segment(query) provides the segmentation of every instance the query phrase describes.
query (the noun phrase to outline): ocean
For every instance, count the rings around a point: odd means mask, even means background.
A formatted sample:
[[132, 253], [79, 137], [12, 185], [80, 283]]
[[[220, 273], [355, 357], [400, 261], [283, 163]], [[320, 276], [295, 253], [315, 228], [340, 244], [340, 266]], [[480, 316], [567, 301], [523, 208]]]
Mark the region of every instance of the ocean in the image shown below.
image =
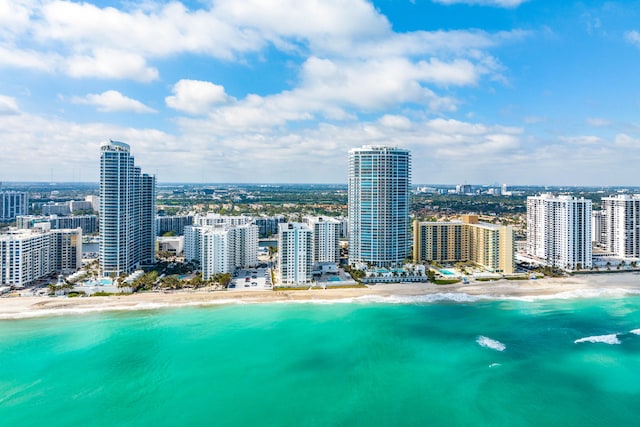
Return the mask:
[[454, 295], [444, 295], [427, 301], [419, 299], [393, 303], [363, 302], [239, 304], [98, 313], [0, 321], [0, 425], [7, 426], [421, 426], [565, 426], [640, 425], [640, 296], [579, 299], [533, 300], [473, 300]]

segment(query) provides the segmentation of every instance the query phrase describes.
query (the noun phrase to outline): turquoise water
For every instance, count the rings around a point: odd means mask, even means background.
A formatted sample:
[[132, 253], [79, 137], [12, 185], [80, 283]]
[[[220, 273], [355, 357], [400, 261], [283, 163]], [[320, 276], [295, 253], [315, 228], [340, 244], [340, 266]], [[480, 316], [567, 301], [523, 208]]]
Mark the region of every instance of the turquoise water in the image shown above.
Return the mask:
[[342, 280], [341, 278], [337, 277], [329, 277], [328, 280], [330, 282], [341, 282]]
[[640, 334], [640, 303], [640, 297], [536, 302], [504, 301], [467, 303], [391, 304], [297, 304], [237, 305], [130, 312], [118, 312], [0, 322], [0, 424], [10, 426], [151, 426], [180, 425], [296, 426], [479, 425], [495, 426], [582, 425], [637, 425], [640, 402]]
[[450, 270], [444, 269], [440, 269], [439, 272], [444, 275], [455, 275], [455, 273]]

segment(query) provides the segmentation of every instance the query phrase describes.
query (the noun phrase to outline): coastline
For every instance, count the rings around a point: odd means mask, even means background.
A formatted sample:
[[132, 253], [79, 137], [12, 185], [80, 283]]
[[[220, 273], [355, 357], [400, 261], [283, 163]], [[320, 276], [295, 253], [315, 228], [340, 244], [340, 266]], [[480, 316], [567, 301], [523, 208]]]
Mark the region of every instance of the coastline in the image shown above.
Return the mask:
[[621, 297], [627, 295], [640, 295], [640, 274], [630, 273], [581, 275], [563, 278], [547, 278], [535, 280], [509, 280], [503, 279], [491, 282], [474, 282], [467, 284], [436, 285], [431, 283], [409, 284], [386, 284], [372, 285], [365, 288], [350, 288], [274, 291], [178, 291], [171, 293], [153, 292], [116, 296], [73, 298], [59, 297], [16, 297], [0, 298], [0, 320], [4, 320], [111, 311], [146, 310], [163, 308], [231, 304], [285, 303], [289, 302], [310, 303], [354, 303], [361, 302], [414, 303], [450, 300], [464, 302], [484, 300], [517, 299], [521, 300], [611, 297]]

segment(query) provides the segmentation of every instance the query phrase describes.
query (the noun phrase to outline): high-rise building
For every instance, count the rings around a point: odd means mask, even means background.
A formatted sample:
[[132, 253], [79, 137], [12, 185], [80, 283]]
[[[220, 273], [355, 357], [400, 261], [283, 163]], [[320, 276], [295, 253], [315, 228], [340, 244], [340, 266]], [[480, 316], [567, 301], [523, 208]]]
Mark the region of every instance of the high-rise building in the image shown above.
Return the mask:
[[154, 263], [155, 256], [155, 177], [141, 173], [140, 168], [136, 167], [128, 144], [115, 141], [110, 141], [102, 144], [100, 148], [100, 216], [99, 220], [100, 238], [100, 247], [99, 256], [101, 273], [106, 276], [132, 272], [141, 265]]
[[385, 267], [400, 264], [410, 256], [411, 235], [409, 211], [410, 183], [410, 154], [408, 150], [393, 147], [377, 146], [365, 146], [349, 150], [348, 196], [349, 230], [349, 264], [364, 263]]
[[571, 269], [582, 268], [590, 268], [592, 264], [592, 238], [591, 234], [592, 202], [583, 198], [577, 198], [569, 196], [555, 196], [548, 194], [543, 194], [539, 196], [531, 196], [527, 198], [527, 252], [548, 265]]
[[604, 232], [606, 213], [602, 210], [592, 210], [592, 220], [591, 224], [592, 230], [592, 241], [597, 244], [604, 245], [605, 243], [605, 236]]
[[445, 263], [450, 263], [471, 261], [493, 272], [509, 274], [513, 273], [515, 269], [513, 227], [479, 222], [477, 215], [463, 215], [462, 221], [442, 222], [422, 222], [414, 221], [414, 262], [419, 263], [423, 261]]
[[11, 191], [0, 191], [0, 221], [11, 221], [20, 215], [28, 215], [29, 196], [27, 192]]
[[602, 197], [602, 225], [603, 242], [606, 249], [621, 258], [640, 258], [640, 195], [619, 195], [611, 197]]
[[0, 284], [4, 284], [19, 287], [23, 287], [52, 273], [71, 274], [81, 267], [82, 257], [82, 229], [73, 229], [55, 230], [47, 231], [39, 229], [26, 230], [22, 229], [11, 229], [8, 233], [0, 235]]
[[339, 240], [341, 223], [338, 219], [327, 217], [306, 217], [304, 220], [312, 230], [313, 234], [312, 247], [312, 261], [315, 263], [339, 263], [340, 259]]
[[308, 225], [300, 223], [285, 223], [279, 225], [278, 240], [278, 247], [277, 260], [281, 283], [287, 285], [295, 285], [309, 283], [312, 279], [312, 269], [313, 265], [312, 256], [312, 230]]
[[231, 217], [229, 222], [220, 222], [214, 225], [193, 225], [184, 227], [184, 249], [185, 259], [189, 261], [195, 260], [199, 262], [202, 272], [202, 277], [206, 280], [216, 273], [229, 273], [239, 267], [254, 267], [258, 265], [258, 227], [251, 223], [235, 225], [231, 223]]

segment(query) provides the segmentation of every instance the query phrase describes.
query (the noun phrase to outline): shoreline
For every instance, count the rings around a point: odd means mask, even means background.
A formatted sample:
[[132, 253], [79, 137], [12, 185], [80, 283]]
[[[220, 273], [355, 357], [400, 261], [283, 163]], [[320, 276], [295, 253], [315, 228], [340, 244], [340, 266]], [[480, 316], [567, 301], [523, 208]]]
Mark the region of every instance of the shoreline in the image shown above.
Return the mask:
[[152, 309], [237, 304], [304, 303], [426, 303], [438, 301], [471, 302], [482, 300], [515, 300], [532, 301], [542, 299], [566, 299], [631, 296], [640, 294], [640, 274], [630, 272], [611, 275], [606, 273], [575, 276], [563, 278], [547, 278], [523, 281], [499, 280], [491, 282], [474, 282], [467, 284], [436, 285], [431, 283], [407, 284], [381, 284], [360, 288], [316, 289], [272, 291], [176, 291], [172, 293], [149, 292], [118, 296], [68, 298], [64, 297], [12, 297], [0, 298], [0, 321], [5, 320], [114, 311], [148, 310]]

